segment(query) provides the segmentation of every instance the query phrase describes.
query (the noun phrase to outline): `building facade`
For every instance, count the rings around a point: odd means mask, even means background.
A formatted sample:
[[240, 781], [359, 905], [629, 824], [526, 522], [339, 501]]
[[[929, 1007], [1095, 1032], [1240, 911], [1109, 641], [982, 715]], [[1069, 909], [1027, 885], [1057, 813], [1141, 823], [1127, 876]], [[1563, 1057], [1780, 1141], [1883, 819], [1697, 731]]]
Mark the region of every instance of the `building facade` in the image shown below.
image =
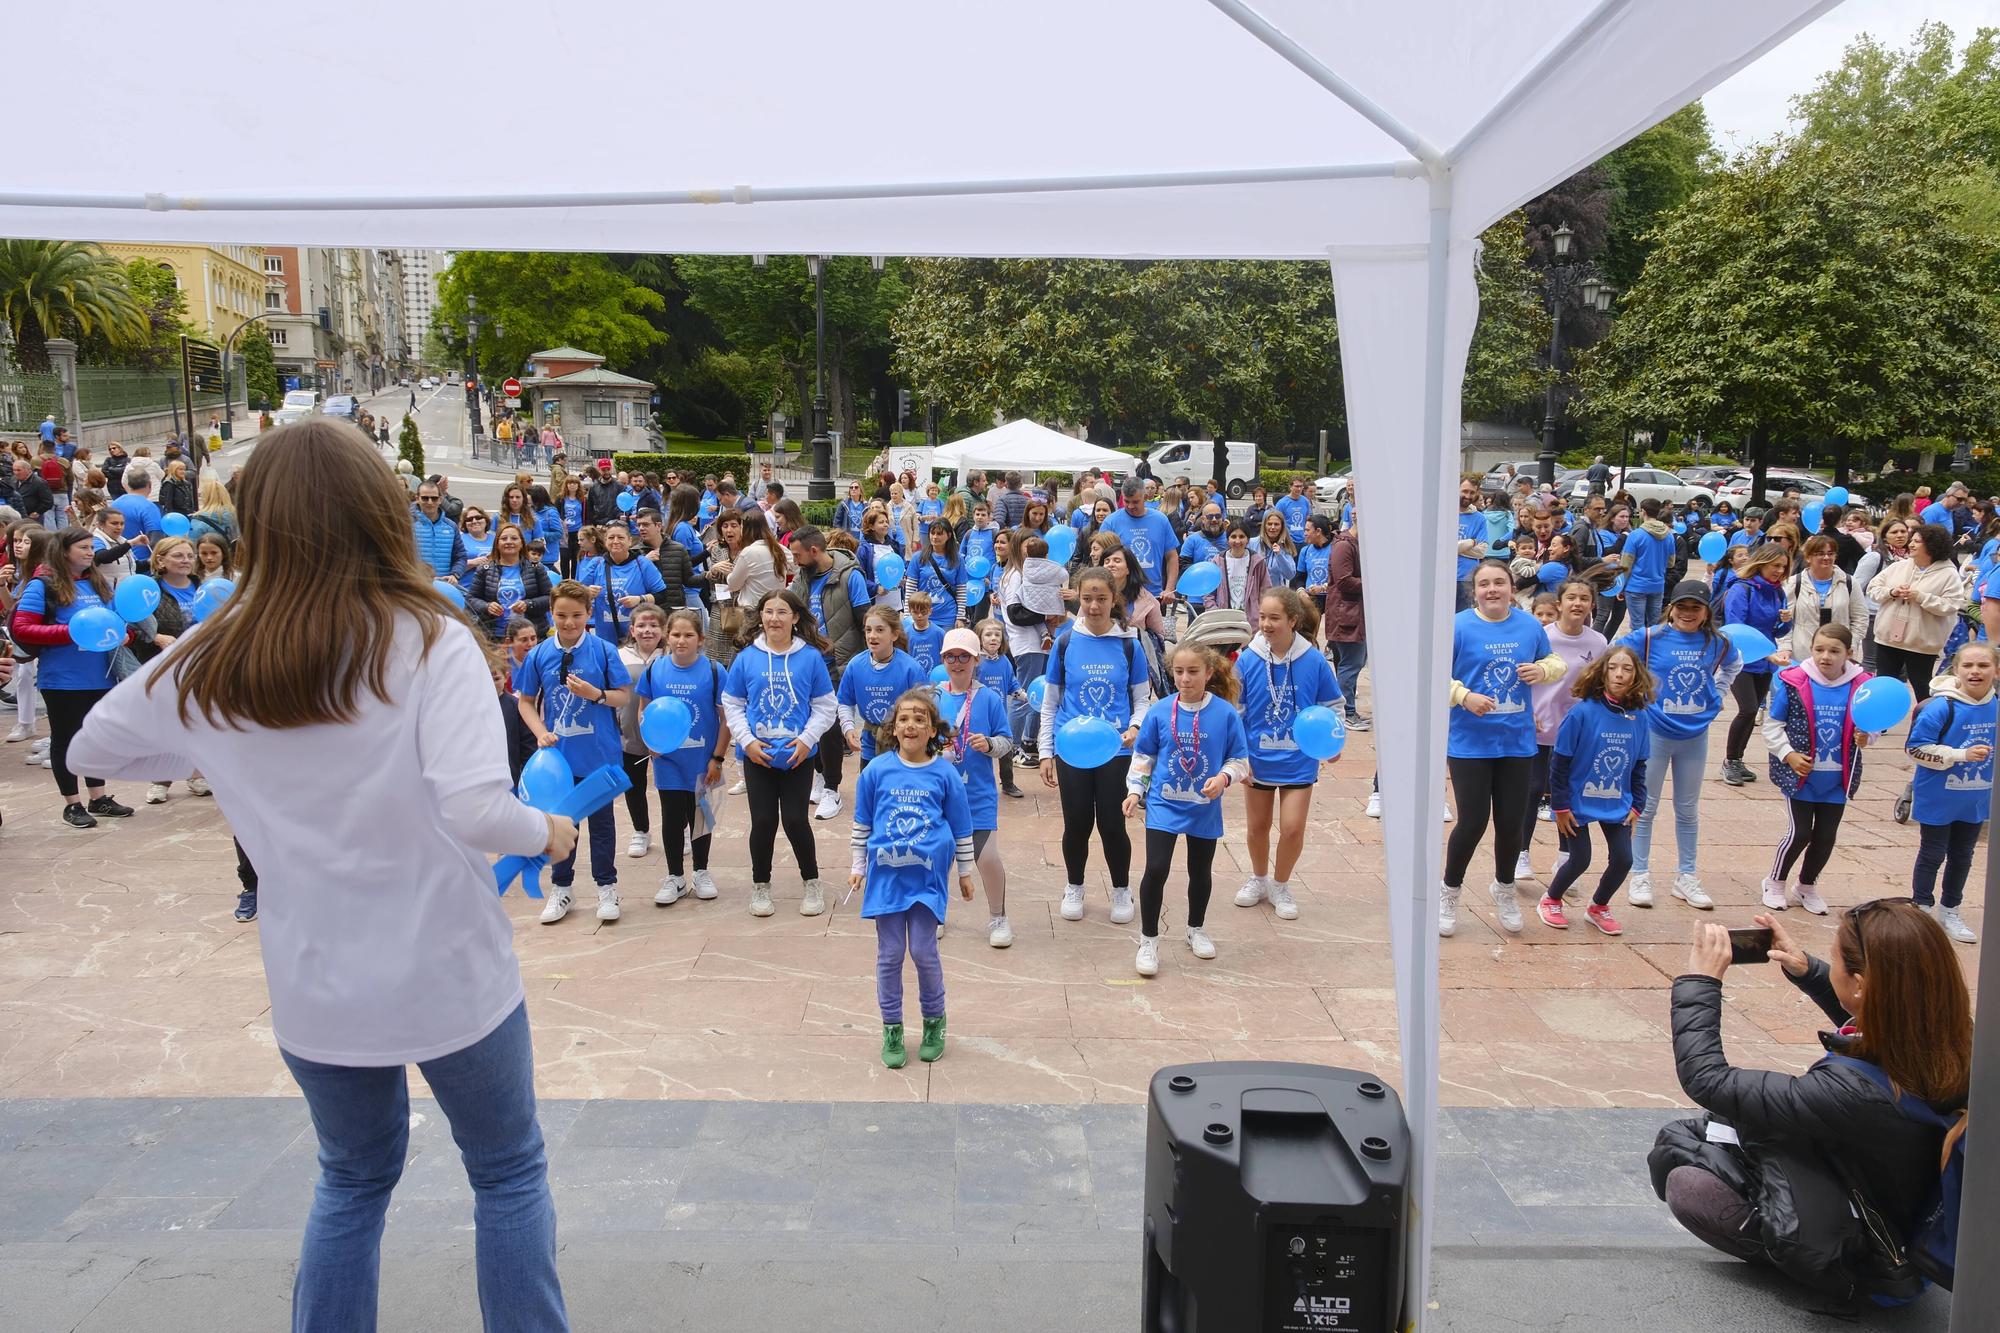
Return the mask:
[[424, 366], [430, 331], [434, 320], [438, 297], [438, 280], [451, 262], [451, 253], [446, 251], [406, 249], [396, 252], [400, 259], [402, 278], [404, 333], [411, 361]]
[[170, 271], [187, 299], [187, 320], [198, 332], [220, 344], [247, 320], [264, 310], [265, 278], [262, 247], [234, 245], [146, 244], [105, 243], [101, 248], [122, 263], [138, 258]]
[[332, 393], [339, 364], [330, 323], [334, 297], [332, 251], [323, 248], [266, 246], [262, 261], [264, 268], [266, 324], [281, 382], [287, 390], [313, 387]]

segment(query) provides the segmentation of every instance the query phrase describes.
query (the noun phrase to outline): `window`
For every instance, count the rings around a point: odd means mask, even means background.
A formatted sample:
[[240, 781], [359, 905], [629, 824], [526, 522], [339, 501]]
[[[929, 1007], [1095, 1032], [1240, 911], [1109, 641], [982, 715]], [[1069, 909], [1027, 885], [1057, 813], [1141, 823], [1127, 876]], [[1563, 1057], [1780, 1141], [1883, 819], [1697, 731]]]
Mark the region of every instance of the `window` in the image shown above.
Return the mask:
[[617, 423], [617, 400], [585, 399], [583, 403], [585, 424], [610, 426]]
[[283, 257], [279, 255], [268, 255], [263, 256], [263, 266], [265, 274], [276, 275], [283, 275], [285, 271]]
[[277, 310], [283, 308], [283, 292], [275, 290], [265, 292], [265, 310]]
[[285, 348], [288, 344], [288, 329], [277, 328], [268, 330], [270, 344], [275, 348]]

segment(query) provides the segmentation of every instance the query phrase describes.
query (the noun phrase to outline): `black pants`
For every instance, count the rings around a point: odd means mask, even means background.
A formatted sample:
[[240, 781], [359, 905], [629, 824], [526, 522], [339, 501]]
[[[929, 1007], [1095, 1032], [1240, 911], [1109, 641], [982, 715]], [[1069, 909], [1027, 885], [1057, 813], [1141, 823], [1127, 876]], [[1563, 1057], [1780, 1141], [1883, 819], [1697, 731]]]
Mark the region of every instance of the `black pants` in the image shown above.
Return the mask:
[[1963, 890], [1976, 850], [1983, 822], [1960, 821], [1944, 824], [1919, 824], [1920, 844], [1913, 874], [1912, 897], [1915, 902], [1927, 908], [1933, 904], [1936, 879], [1941, 867], [1944, 874], [1942, 905], [1955, 910], [1961, 904]]
[[1538, 746], [1531, 773], [1531, 797], [1524, 807], [1521, 825], [1520, 850], [1524, 853], [1530, 850], [1538, 820], [1539, 805], [1548, 802], [1553, 746]]
[[1521, 847], [1520, 837], [1524, 810], [1532, 811], [1531, 798], [1533, 755], [1495, 758], [1447, 758], [1447, 766], [1457, 802], [1457, 821], [1448, 840], [1443, 879], [1446, 886], [1459, 887], [1490, 821], [1494, 832], [1495, 880], [1511, 885]]
[[1895, 646], [1877, 643], [1874, 648], [1877, 674], [1890, 679], [1903, 679], [1910, 686], [1916, 705], [1920, 706], [1927, 700], [1937, 653], [1912, 652]]
[[1062, 849], [1068, 884], [1083, 884], [1093, 829], [1098, 834], [1113, 887], [1122, 889], [1129, 885], [1131, 846], [1122, 809], [1131, 757], [1120, 754], [1096, 769], [1078, 769], [1057, 757], [1058, 787], [1063, 820]]
[[[48, 749], [51, 765], [60, 793], [74, 802], [79, 790], [78, 776], [72, 773], [66, 763], [68, 746], [81, 727], [91, 708], [110, 691], [53, 689], [44, 687], [39, 690], [46, 706], [51, 737]], [[81, 780], [94, 792], [102, 792], [105, 784], [101, 778], [85, 777]]]
[[1625, 605], [1622, 599], [1606, 593], [1597, 594], [1593, 618], [1594, 627], [1609, 640], [1614, 638], [1625, 614]]
[[815, 763], [826, 788], [835, 792], [839, 789], [843, 775], [846, 744], [844, 735], [836, 727], [831, 729], [821, 738]]
[[647, 799], [649, 753], [633, 754], [622, 754], [623, 770], [631, 784], [624, 793], [625, 804], [635, 832], [641, 834], [650, 833], [650, 823]]
[[1731, 686], [1731, 693], [1737, 705], [1737, 712], [1729, 725], [1726, 741], [1726, 758], [1732, 761], [1741, 762], [1756, 724], [1755, 714], [1767, 699], [1774, 673], [1752, 673], [1746, 670], [1737, 676]]
[[1760, 1263], [1769, 1262], [1760, 1238], [1756, 1210], [1724, 1180], [1697, 1165], [1675, 1167], [1666, 1178], [1666, 1201], [1671, 1213], [1689, 1232], [1712, 1247], [1737, 1258]]
[[753, 883], [770, 884], [773, 854], [778, 827], [781, 821], [804, 881], [816, 880], [819, 874], [814, 838], [808, 809], [814, 763], [810, 760], [792, 769], [772, 769], [751, 761], [744, 764], [746, 795], [750, 811], [750, 849]]
[[[662, 816], [662, 834], [669, 873], [677, 878], [684, 873], [683, 841], [695, 822], [697, 806], [695, 792], [663, 789], [659, 793]], [[712, 843], [712, 834], [704, 834], [691, 840], [693, 871], [706, 871]]]
[[1795, 862], [1803, 855], [1799, 881], [1802, 886], [1816, 885], [1834, 849], [1834, 841], [1845, 810], [1845, 803], [1823, 803], [1790, 798], [1788, 802], [1790, 827], [1778, 847], [1771, 876], [1781, 882], [1788, 879]]
[[[1600, 824], [1607, 846], [1607, 863], [1591, 900], [1598, 906], [1607, 906], [1630, 871], [1632, 863], [1632, 828], [1621, 822]], [[1579, 821], [1576, 835], [1560, 837], [1560, 847], [1568, 855], [1548, 887], [1547, 897], [1560, 900], [1591, 865], [1591, 823]]]
[[578, 532], [567, 532], [564, 537], [559, 557], [560, 575], [562, 579], [574, 579], [580, 559]]
[[[1145, 836], [1146, 861], [1139, 892], [1142, 935], [1155, 938], [1159, 935], [1165, 883], [1171, 869], [1176, 841], [1183, 835], [1148, 827]], [[1212, 890], [1212, 866], [1218, 840], [1187, 835], [1188, 861], [1188, 895], [1187, 926], [1195, 928], [1202, 926]]]
[[239, 841], [232, 838], [237, 861], [237, 872], [241, 888], [252, 893], [257, 891], [259, 883], [257, 872]]

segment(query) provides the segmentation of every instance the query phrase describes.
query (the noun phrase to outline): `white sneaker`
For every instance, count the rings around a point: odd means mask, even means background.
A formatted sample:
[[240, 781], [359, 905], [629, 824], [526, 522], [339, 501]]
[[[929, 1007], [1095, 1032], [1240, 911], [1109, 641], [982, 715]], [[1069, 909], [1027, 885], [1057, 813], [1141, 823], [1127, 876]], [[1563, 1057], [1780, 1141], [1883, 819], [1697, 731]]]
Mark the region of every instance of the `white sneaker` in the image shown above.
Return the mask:
[[684, 882], [681, 877], [669, 875], [664, 880], [654, 899], [656, 905], [667, 906], [679, 901], [686, 893]]
[[1080, 885], [1067, 885], [1064, 891], [1059, 913], [1063, 919], [1071, 921], [1081, 920], [1084, 914], [1084, 888]]
[[1528, 851], [1523, 851], [1518, 855], [1515, 872], [1517, 881], [1526, 880], [1531, 881], [1535, 879], [1535, 874]]
[[1014, 933], [1005, 915], [991, 918], [989, 922], [989, 946], [998, 949], [1009, 948], [1014, 941]]
[[1813, 886], [1802, 883], [1797, 886], [1796, 895], [1800, 904], [1807, 912], [1817, 915], [1825, 915], [1829, 912], [1826, 903]]
[[188, 792], [194, 796], [200, 797], [213, 795], [211, 789], [206, 781], [199, 777], [193, 777], [188, 780], [187, 785]]
[[1695, 875], [1690, 872], [1678, 875], [1672, 889], [1673, 896], [1686, 902], [1689, 906], [1702, 910], [1712, 910], [1714, 906], [1713, 900], [1706, 892]]
[[1768, 910], [1779, 911], [1785, 910], [1788, 905], [1786, 885], [1782, 882], [1767, 876], [1762, 882], [1762, 903]]
[[1187, 941], [1191, 951], [1197, 959], [1210, 960], [1216, 957], [1216, 947], [1203, 928], [1189, 926], [1186, 933]]
[[600, 885], [597, 889], [599, 901], [596, 913], [597, 919], [601, 921], [617, 921], [620, 916], [620, 901], [616, 885]]
[[542, 924], [553, 924], [562, 920], [569, 913], [573, 900], [572, 890], [567, 887], [552, 887], [548, 892], [547, 901], [539, 919]]
[[817, 820], [825, 821], [836, 818], [842, 812], [842, 800], [838, 789], [828, 789], [818, 798], [813, 817]]
[[817, 803], [826, 792], [825, 782], [823, 772], [815, 771], [813, 775], [812, 787], [809, 797], [809, 803]]
[[729, 795], [742, 795], [746, 790], [746, 780], [740, 777], [736, 782], [729, 787], [727, 793]]
[[1266, 893], [1266, 880], [1262, 877], [1254, 875], [1236, 892], [1234, 900], [1239, 907], [1254, 907], [1263, 901]]
[[712, 900], [717, 897], [718, 891], [710, 873], [704, 869], [693, 872], [692, 878], [693, 894], [698, 900]]
[[1523, 927], [1523, 918], [1514, 886], [1495, 881], [1489, 884], [1489, 894], [1495, 907], [1501, 926], [1510, 933], [1519, 934]]
[[1365, 811], [1367, 817], [1377, 819], [1381, 818], [1382, 812], [1382, 801], [1379, 791], [1371, 791]]
[[1537, 819], [1541, 822], [1553, 822], [1554, 816], [1553, 811], [1548, 802], [1544, 800], [1538, 804]]
[[5, 738], [6, 743], [15, 743], [32, 737], [34, 728], [32, 723], [23, 723], [17, 722]]
[[39, 737], [31, 742], [29, 750], [33, 753], [43, 753], [47, 751], [52, 739], [48, 737]]
[[750, 897], [749, 910], [753, 916], [764, 917], [771, 916], [775, 910], [770, 894], [770, 888], [768, 884], [753, 883]]
[[32, 767], [37, 765], [47, 770], [52, 770], [53, 766], [52, 756], [45, 749], [36, 756], [31, 756], [29, 763]]
[[149, 785], [144, 799], [146, 804], [153, 805], [164, 804], [169, 798], [169, 788], [167, 784], [161, 783], [154, 783]]
[[1629, 903], [1634, 907], [1649, 908], [1653, 905], [1654, 899], [1649, 873], [1640, 873], [1632, 877], [1627, 886], [1627, 895]]
[[1979, 937], [1963, 921], [1958, 910], [1940, 906], [1934, 909], [1935, 918], [1952, 940], [1962, 943], [1976, 943]]
[[823, 914], [826, 909], [825, 889], [817, 878], [805, 882], [799, 913], [803, 916], [817, 916]]
[[629, 857], [637, 858], [645, 856], [650, 848], [650, 834], [646, 832], [634, 832], [628, 844], [627, 853]]
[[1135, 957], [1135, 970], [1141, 977], [1151, 977], [1157, 975], [1159, 968], [1159, 942], [1157, 937], [1142, 937]]
[[1298, 908], [1294, 900], [1289, 882], [1279, 882], [1271, 885], [1270, 898], [1276, 917], [1282, 920], [1296, 920], [1299, 914]]
[[1109, 919], [1114, 924], [1124, 924], [1132, 922], [1135, 915], [1135, 906], [1130, 888], [1118, 888], [1114, 887], [1111, 892], [1111, 905]]
[[1444, 805], [1443, 822], [1448, 823], [1454, 822], [1454, 814], [1448, 800]]
[[1441, 884], [1438, 927], [1440, 937], [1450, 937], [1456, 933], [1458, 909], [1462, 888]]

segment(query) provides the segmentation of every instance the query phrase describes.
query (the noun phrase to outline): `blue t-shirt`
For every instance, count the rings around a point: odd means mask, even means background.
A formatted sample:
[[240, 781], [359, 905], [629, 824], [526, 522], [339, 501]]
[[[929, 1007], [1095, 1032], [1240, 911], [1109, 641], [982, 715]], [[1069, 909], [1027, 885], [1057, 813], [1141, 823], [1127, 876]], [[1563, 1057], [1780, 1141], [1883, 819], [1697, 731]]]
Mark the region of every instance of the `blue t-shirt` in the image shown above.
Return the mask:
[[999, 692], [1004, 698], [1013, 694], [1019, 687], [1011, 664], [1007, 658], [999, 656], [989, 657], [982, 655], [976, 662], [974, 670], [975, 678], [989, 689]]
[[[112, 651], [85, 651], [70, 643], [39, 647], [36, 651], [36, 684], [45, 689], [70, 690], [108, 690], [115, 684], [110, 675]], [[86, 608], [104, 606], [104, 602], [89, 584], [78, 582], [73, 600], [68, 605], [51, 609], [47, 597], [48, 587], [42, 578], [33, 578], [25, 586], [15, 608], [19, 611], [41, 615], [46, 622], [67, 625], [78, 612]]]
[[[1809, 677], [1812, 691], [1814, 731], [1812, 749], [1812, 770], [1799, 783], [1794, 795], [1795, 799], [1821, 803], [1844, 804], [1846, 799], [1846, 775], [1843, 762], [1843, 737], [1848, 706], [1859, 681], [1853, 680], [1834, 686], [1827, 686]], [[1779, 674], [1774, 677], [1767, 706], [1769, 717], [1784, 720], [1794, 706], [1799, 706], [1788, 683]]]
[[1092, 522], [1093, 508], [1079, 506], [1070, 513], [1068, 520], [1069, 525], [1080, 532]]
[[720, 509], [719, 497], [712, 491], [704, 491], [698, 503], [697, 518], [704, 526], [711, 522]]
[[854, 823], [867, 828], [864, 887], [860, 915], [864, 919], [899, 913], [921, 902], [941, 923], [945, 920], [949, 886], [956, 877], [957, 841], [972, 836], [973, 826], [965, 786], [948, 761], [939, 755], [920, 765], [907, 764], [897, 752], [880, 755], [864, 768], [855, 790]]
[[[850, 606], [859, 614], [865, 611], [872, 599], [865, 579], [857, 566], [848, 566], [845, 577], [845, 586]], [[809, 611], [815, 623], [823, 634], [827, 632], [823, 601], [826, 584], [831, 575], [822, 572], [807, 584], [807, 596]]]
[[558, 747], [579, 780], [602, 766], [621, 762], [622, 746], [616, 710], [608, 705], [573, 695], [567, 687], [563, 659], [568, 658], [568, 671], [604, 691], [631, 685], [630, 673], [615, 649], [596, 636], [585, 634], [572, 649], [564, 649], [554, 636], [539, 643], [514, 671], [514, 689], [519, 696], [538, 697], [543, 726], [558, 736]]
[[1634, 808], [1634, 773], [1650, 756], [1650, 730], [1643, 713], [1614, 708], [1597, 699], [1581, 699], [1568, 713], [1558, 730], [1553, 750], [1567, 758], [1567, 790], [1551, 793], [1551, 805], [1558, 810], [1567, 810], [1580, 822], [1621, 823]]
[[1302, 588], [1317, 588], [1323, 590], [1310, 594], [1316, 598], [1324, 598], [1324, 587], [1330, 582], [1331, 542], [1321, 546], [1304, 545], [1299, 548], [1297, 567]]
[[575, 533], [583, 526], [584, 508], [582, 500], [572, 497], [566, 497], [561, 501], [562, 523], [566, 533]]
[[1199, 531], [1190, 531], [1180, 546], [1181, 569], [1185, 570], [1192, 564], [1208, 561], [1222, 552], [1223, 547]]
[[927, 676], [929, 671], [937, 665], [941, 657], [942, 646], [946, 631], [936, 613], [939, 608], [935, 607], [926, 629], [916, 629], [913, 619], [904, 617], [904, 626], [909, 645], [909, 654]]
[[702, 656], [685, 668], [674, 663], [671, 657], [663, 654], [649, 662], [635, 684], [641, 708], [659, 698], [674, 698], [687, 706], [694, 720], [687, 739], [673, 752], [656, 756], [652, 765], [657, 790], [693, 792], [704, 774], [720, 730], [720, 701], [722, 670], [712, 660]]
[[[744, 700], [751, 735], [734, 738], [739, 759], [743, 757], [743, 745], [753, 738], [764, 742], [774, 768], [788, 767], [789, 748], [808, 724], [812, 699], [834, 692], [825, 657], [794, 640], [791, 652], [776, 654], [757, 643], [743, 649], [729, 668], [722, 692]], [[816, 744], [803, 758], [809, 761], [817, 749]]]
[[1201, 790], [1231, 759], [1247, 759], [1247, 743], [1242, 716], [1225, 701], [1208, 694], [1200, 707], [1188, 707], [1175, 695], [1155, 703], [1147, 710], [1134, 745], [1134, 754], [1154, 756], [1146, 794], [1146, 826], [1150, 829], [1208, 839], [1218, 839], [1223, 831], [1223, 799], [1204, 795]]
[[[125, 519], [123, 530], [125, 541], [134, 541], [141, 534], [157, 540], [163, 533], [160, 509], [153, 501], [141, 495], [129, 492], [111, 501], [111, 506], [121, 512]], [[136, 568], [144, 569], [151, 563], [149, 547], [134, 544], [132, 554]]]
[[1335, 674], [1325, 657], [1301, 637], [1295, 637], [1290, 660], [1274, 663], [1261, 652], [1246, 650], [1237, 658], [1236, 669], [1241, 687], [1240, 712], [1245, 728], [1252, 779], [1266, 785], [1295, 785], [1317, 781], [1320, 763], [1300, 750], [1292, 734], [1299, 709], [1311, 706], [1333, 706], [1344, 698]]
[[591, 557], [579, 563], [577, 582], [602, 588], [592, 608], [593, 624], [597, 634], [615, 646], [629, 626], [631, 610], [621, 605], [616, 608], [614, 622], [613, 601], [627, 596], [664, 593], [665, 584], [655, 563], [633, 555], [622, 565], [612, 564], [606, 556]]
[[[1457, 526], [1458, 540], [1477, 542], [1491, 546], [1488, 521], [1485, 512], [1475, 511], [1469, 513], [1461, 512], [1458, 516]], [[1470, 578], [1479, 562], [1479, 557], [1459, 555], [1457, 559], [1457, 579], [1461, 583]]]
[[1272, 507], [1284, 517], [1288, 532], [1295, 545], [1303, 544], [1306, 534], [1306, 523], [1312, 512], [1312, 501], [1305, 496], [1293, 497], [1289, 495], [1278, 499]]
[[[1146, 680], [1146, 665], [1135, 638], [1130, 634], [1090, 635], [1073, 626], [1057, 635], [1044, 676], [1050, 686], [1063, 687], [1055, 718], [1057, 730], [1073, 719], [1091, 716], [1105, 721], [1122, 734], [1130, 725], [1132, 713], [1131, 691], [1135, 683]], [[1055, 748], [1055, 736], [1044, 738], [1044, 751]], [[1130, 747], [1121, 745], [1120, 754], [1132, 753]]]
[[1734, 531], [1729, 541], [1729, 546], [1754, 546], [1765, 539], [1762, 533], [1753, 534], [1746, 529]]
[[[495, 539], [492, 534], [482, 538], [461, 532], [460, 538], [466, 558], [469, 560], [490, 555]], [[529, 532], [528, 536], [535, 535]]]
[[861, 720], [861, 757], [864, 764], [877, 753], [876, 729], [887, 720], [895, 700], [909, 690], [930, 684], [927, 672], [907, 652], [895, 649], [886, 663], [876, 661], [872, 654], [857, 655], [846, 664], [837, 691], [837, 705], [855, 708]]
[[1134, 518], [1122, 508], [1105, 519], [1102, 530], [1116, 535], [1138, 563], [1146, 589], [1157, 595], [1164, 589], [1164, 559], [1167, 552], [1176, 550], [1178, 544], [1171, 523], [1157, 511], [1149, 511], [1140, 518]]
[[[982, 557], [990, 562], [994, 561], [996, 528], [980, 529], [976, 527], [968, 530], [960, 548], [961, 562], [968, 562], [975, 557]], [[991, 570], [985, 578], [989, 586], [995, 581]]]
[[1003, 695], [976, 682], [970, 695], [953, 694], [948, 681], [935, 685], [934, 695], [941, 717], [952, 733], [944, 755], [963, 779], [974, 830], [997, 830], [998, 796], [994, 757], [969, 747], [969, 736], [1011, 736]]
[[[1919, 825], [1939, 825], [1958, 822], [1985, 823], [1989, 817], [1993, 769], [1991, 755], [1981, 762], [1962, 762], [1942, 771], [1916, 765], [1913, 814]], [[1996, 713], [2000, 711], [2000, 694], [1991, 693], [1979, 704], [1934, 696], [1919, 709], [1908, 736], [1909, 747], [1937, 744], [1962, 749], [1977, 745], [1996, 746]]]
[[1740, 654], [1726, 636], [1681, 631], [1666, 625], [1632, 631], [1618, 642], [1639, 654], [1658, 685], [1657, 697], [1645, 712], [1650, 730], [1670, 739], [1687, 739], [1705, 733], [1720, 711], [1725, 697], [1716, 684], [1716, 674], [1733, 662], [1740, 662]]
[[190, 608], [199, 588], [200, 584], [192, 580], [184, 587], [177, 587], [161, 578], [158, 582], [161, 593], [173, 596], [183, 610]]
[[1919, 522], [1926, 525], [1934, 524], [1945, 527], [1948, 532], [1954, 529], [1953, 510], [1939, 502], [1933, 502], [1922, 510], [1919, 516]]
[[959, 618], [964, 599], [966, 582], [962, 562], [947, 559], [928, 550], [906, 561], [906, 584], [929, 595], [933, 604], [931, 619], [933, 627], [954, 625]]
[[941, 516], [944, 508], [942, 501], [927, 498], [918, 502], [917, 510], [919, 518], [927, 520]]
[[1623, 552], [1633, 561], [1626, 576], [1626, 593], [1631, 594], [1651, 594], [1665, 592], [1665, 578], [1674, 545], [1671, 535], [1657, 537], [1641, 528], [1635, 530], [1628, 536]]
[[1482, 717], [1461, 706], [1450, 709], [1447, 755], [1458, 758], [1488, 758], [1535, 755], [1537, 749], [1530, 686], [1517, 677], [1517, 667], [1546, 657], [1552, 652], [1544, 627], [1531, 615], [1515, 607], [1499, 622], [1488, 621], [1471, 607], [1455, 616], [1452, 678], [1470, 691], [1494, 698], [1497, 707]]

